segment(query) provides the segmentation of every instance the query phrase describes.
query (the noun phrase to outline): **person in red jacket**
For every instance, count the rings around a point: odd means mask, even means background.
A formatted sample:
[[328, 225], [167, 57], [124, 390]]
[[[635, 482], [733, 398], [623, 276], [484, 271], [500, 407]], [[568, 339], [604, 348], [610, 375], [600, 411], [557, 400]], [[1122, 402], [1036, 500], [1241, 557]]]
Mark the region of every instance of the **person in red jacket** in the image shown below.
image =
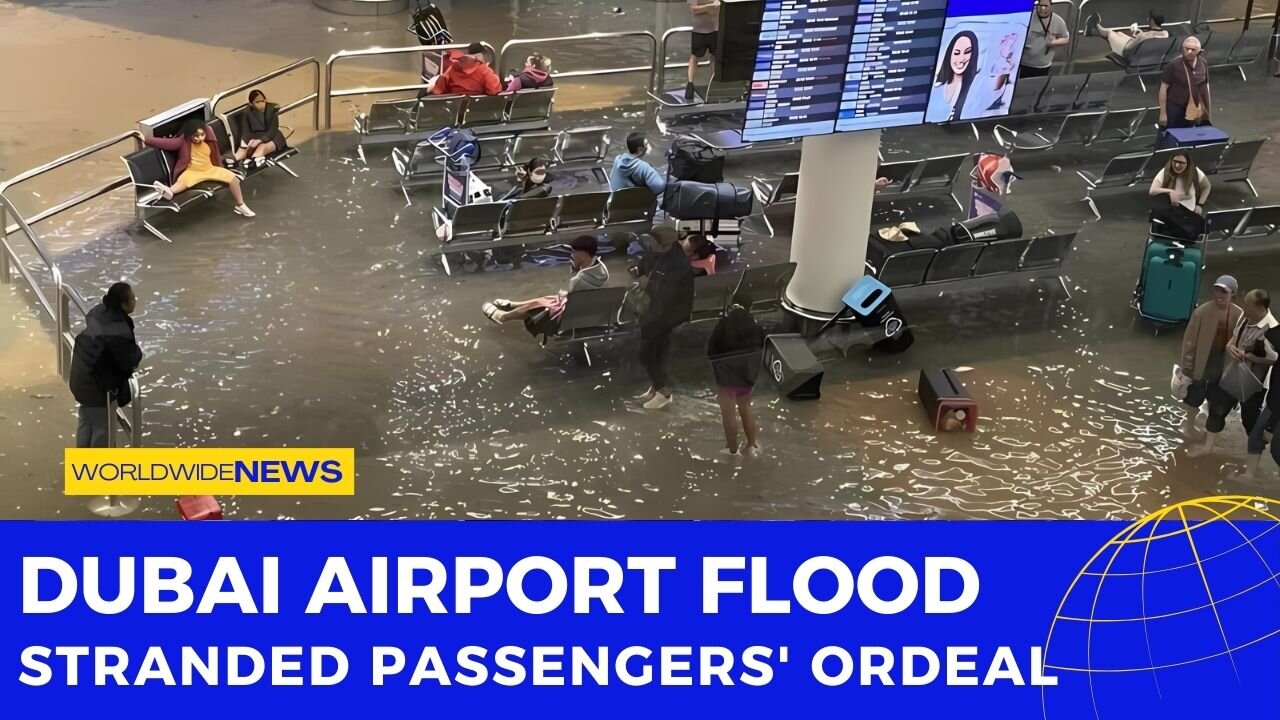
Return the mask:
[[457, 58], [454, 62], [438, 79], [432, 89], [432, 94], [496, 95], [502, 91], [501, 82], [497, 75], [489, 66], [485, 60], [484, 47], [479, 43], [471, 43], [468, 47], [466, 53]]

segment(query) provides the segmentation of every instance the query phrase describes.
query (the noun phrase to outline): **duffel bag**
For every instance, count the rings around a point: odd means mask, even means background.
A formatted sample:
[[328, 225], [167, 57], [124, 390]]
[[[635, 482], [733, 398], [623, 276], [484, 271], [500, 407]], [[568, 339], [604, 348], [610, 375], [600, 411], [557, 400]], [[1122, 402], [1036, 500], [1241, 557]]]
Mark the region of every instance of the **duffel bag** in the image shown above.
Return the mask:
[[753, 197], [749, 188], [740, 188], [728, 183], [701, 183], [686, 181], [673, 181], [668, 183], [664, 192], [664, 209], [668, 215], [681, 220], [711, 220], [746, 217], [751, 214], [753, 207]]
[[723, 182], [724, 176], [725, 152], [711, 147], [694, 137], [680, 136], [674, 139], [667, 153], [670, 180], [681, 180], [708, 183]]

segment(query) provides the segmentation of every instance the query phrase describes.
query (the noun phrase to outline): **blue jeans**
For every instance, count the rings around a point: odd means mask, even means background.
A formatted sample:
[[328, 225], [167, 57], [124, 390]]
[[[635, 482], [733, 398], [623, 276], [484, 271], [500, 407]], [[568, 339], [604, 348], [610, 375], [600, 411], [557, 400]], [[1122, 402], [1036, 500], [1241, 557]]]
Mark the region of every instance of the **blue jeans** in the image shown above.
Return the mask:
[[[1249, 436], [1247, 452], [1253, 455], [1261, 454], [1266, 446], [1264, 435], [1267, 425], [1271, 422], [1272, 411], [1264, 407]], [[1273, 441], [1270, 446], [1273, 459], [1280, 465], [1280, 444]]]

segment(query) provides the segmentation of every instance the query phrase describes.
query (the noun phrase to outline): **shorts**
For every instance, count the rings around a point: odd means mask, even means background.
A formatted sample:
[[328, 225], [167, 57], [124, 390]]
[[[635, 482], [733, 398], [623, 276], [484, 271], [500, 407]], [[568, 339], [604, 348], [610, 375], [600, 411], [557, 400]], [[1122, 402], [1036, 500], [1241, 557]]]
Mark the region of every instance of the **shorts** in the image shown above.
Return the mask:
[[720, 393], [728, 395], [735, 398], [739, 398], [750, 397], [753, 391], [753, 387], [747, 386], [720, 386], [718, 389]]
[[714, 56], [718, 37], [718, 31], [709, 33], [692, 33], [691, 42], [691, 55], [700, 58], [705, 56], [708, 52]]

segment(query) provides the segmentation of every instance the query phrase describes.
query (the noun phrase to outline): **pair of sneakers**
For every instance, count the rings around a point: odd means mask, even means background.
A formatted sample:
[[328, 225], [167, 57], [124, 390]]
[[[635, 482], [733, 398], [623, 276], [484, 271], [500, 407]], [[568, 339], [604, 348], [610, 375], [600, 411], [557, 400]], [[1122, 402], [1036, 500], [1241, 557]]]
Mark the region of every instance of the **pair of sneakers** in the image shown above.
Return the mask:
[[673, 394], [667, 395], [657, 391], [654, 387], [650, 386], [645, 392], [632, 398], [642, 404], [642, 408], [650, 410], [657, 410], [665, 408], [670, 405], [673, 399]]
[[[171, 188], [160, 181], [155, 181], [152, 186], [159, 195], [166, 200], [171, 200], [175, 197]], [[244, 217], [249, 218], [257, 216], [246, 204], [242, 203], [237, 205], [233, 209], [234, 212]]]

